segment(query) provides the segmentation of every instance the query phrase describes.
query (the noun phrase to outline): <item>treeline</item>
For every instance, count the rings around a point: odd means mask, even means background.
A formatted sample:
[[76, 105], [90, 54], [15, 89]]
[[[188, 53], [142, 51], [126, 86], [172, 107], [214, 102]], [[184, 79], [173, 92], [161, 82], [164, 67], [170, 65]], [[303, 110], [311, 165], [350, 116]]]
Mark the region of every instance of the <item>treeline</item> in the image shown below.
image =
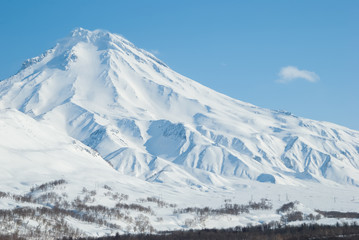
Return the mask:
[[25, 240], [25, 238], [20, 237], [14, 234], [10, 235], [1, 235], [0, 233], [0, 240]]
[[359, 219], [359, 213], [355, 212], [348, 212], [330, 211], [323, 211], [317, 210], [315, 211], [327, 218], [352, 218]]
[[56, 180], [42, 184], [38, 186], [35, 186], [30, 189], [31, 194], [32, 193], [36, 191], [44, 191], [55, 188], [56, 186], [68, 183], [65, 181], [67, 180], [61, 179], [57, 180]]
[[[61, 179], [32, 187], [28, 193], [21, 195], [0, 191], [0, 202], [4, 199], [12, 200], [16, 203], [16, 207], [12, 209], [0, 209], [0, 240], [5, 239], [19, 239], [23, 237], [27, 239], [61, 239], [65, 236], [70, 236], [74, 239], [96, 239], [94, 238], [80, 238], [88, 235], [69, 222], [68, 219], [90, 224], [94, 227], [104, 227], [112, 232], [138, 233], [141, 235], [119, 235], [100, 239], [214, 239], [305, 239], [309, 237], [314, 240], [316, 236], [324, 236], [326, 240], [341, 235], [347, 237], [355, 236], [354, 240], [359, 238], [356, 225], [331, 226], [303, 225], [299, 227], [288, 227], [289, 223], [295, 221], [316, 221], [322, 217], [331, 218], [359, 218], [359, 213], [351, 212], [338, 212], [332, 211], [328, 212], [317, 210], [309, 214], [298, 211], [298, 202], [292, 202], [286, 203], [277, 209], [276, 213], [280, 216], [280, 220], [271, 222], [260, 226], [219, 230], [211, 229], [183, 231], [160, 232], [156, 235], [150, 235], [157, 232], [150, 223], [166, 221], [161, 217], [156, 215], [157, 208], [168, 208], [168, 214], [172, 211], [176, 215], [185, 214], [177, 218], [185, 220], [178, 224], [186, 229], [205, 228], [207, 220], [228, 215], [236, 216], [258, 210], [271, 210], [273, 206], [269, 199], [262, 199], [258, 202], [251, 201], [246, 204], [240, 204], [232, 203], [231, 199], [226, 199], [219, 208], [201, 207], [177, 208], [176, 204], [168, 203], [155, 196], [136, 199], [137, 203], [125, 202], [129, 199], [128, 195], [116, 192], [108, 185], [104, 185], [102, 189], [93, 190], [84, 188], [75, 198], [70, 198], [65, 191], [67, 182]], [[97, 204], [103, 197], [114, 201], [111, 207]], [[310, 231], [315, 235], [307, 235]], [[5, 233], [10, 235], [1, 235]]]
[[[131, 225], [134, 231], [141, 232], [154, 232], [155, 230], [151, 225], [148, 217], [141, 214], [134, 218], [126, 212], [129, 210], [141, 213], [154, 214], [151, 208], [135, 204], [117, 203], [115, 207], [111, 208], [101, 205], [88, 206], [80, 198], [76, 198], [73, 202], [54, 202], [52, 206], [30, 207], [19, 207], [12, 209], [0, 209], [0, 232], [11, 232], [18, 228], [25, 228], [27, 237], [36, 238], [43, 235], [50, 236], [61, 236], [66, 235], [79, 236], [83, 233], [78, 229], [74, 229], [63, 219], [70, 217], [81, 221], [95, 224], [117, 230], [122, 230], [121, 226], [110, 222], [107, 220], [117, 220], [121, 219]], [[13, 195], [7, 193], [6, 196], [24, 202], [36, 203], [38, 199], [23, 197], [25, 196]], [[52, 200], [57, 200], [61, 198], [54, 192], [50, 192], [39, 196], [43, 200], [50, 200], [44, 197], [51, 197]], [[28, 224], [29, 218], [41, 224], [34, 229]], [[62, 206], [71, 207], [67, 209]], [[23, 231], [20, 235], [24, 235]]]
[[307, 215], [301, 212], [296, 210], [296, 206], [300, 203], [297, 201], [294, 202], [291, 202], [284, 204], [279, 208], [276, 211], [277, 214], [281, 214], [281, 221], [282, 223], [286, 223], [290, 222], [307, 220], [308, 221], [312, 221], [321, 219], [322, 215], [321, 213], [317, 211], [318, 214], [314, 215], [313, 213], [307, 214]]
[[[264, 224], [263, 225], [252, 227], [239, 227], [227, 229], [210, 229], [198, 230], [180, 231], [162, 232], [155, 235], [154, 234], [122, 235], [117, 234], [116, 236], [95, 238], [79, 238], [76, 240], [155, 240], [184, 240], [182, 239], [191, 240], [223, 240], [241, 239], [254, 240], [305, 240], [309, 239], [313, 240], [320, 239], [343, 239], [350, 240], [359, 239], [359, 226], [355, 224], [350, 225], [348, 224], [332, 226], [333, 225], [320, 225], [314, 224], [310, 225], [304, 224], [300, 226], [291, 226], [279, 225], [273, 230], [272, 225]], [[63, 240], [69, 240], [73, 238], [63, 238]]]
[[148, 197], [146, 198], [141, 198], [136, 201], [139, 201], [141, 203], [148, 202], [152, 202], [157, 204], [157, 206], [162, 208], [164, 207], [168, 208], [169, 207], [174, 208], [178, 206], [175, 204], [168, 203], [159, 199], [160, 198], [154, 197]]
[[[10, 199], [20, 204], [16, 208], [10, 209], [0, 209], [0, 235], [0, 239], [21, 239], [22, 236], [28, 239], [58, 239], [64, 236], [81, 237], [86, 235], [79, 229], [64, 220], [70, 218], [111, 229], [115, 232], [124, 230], [123, 225], [127, 225], [126, 230], [141, 233], [147, 232], [151, 233], [156, 230], [151, 226], [149, 218], [143, 214], [155, 215], [153, 211], [150, 207], [132, 203], [127, 204], [121, 201], [127, 201], [130, 196], [117, 192], [113, 192], [109, 186], [105, 185], [102, 187], [108, 192], [103, 192], [105, 196], [117, 202], [114, 207], [109, 207], [94, 204], [97, 193], [95, 190], [89, 190], [83, 188], [81, 194], [70, 202], [66, 193], [59, 194], [50, 190], [58, 190], [59, 186], [64, 188], [67, 181], [60, 179], [32, 187], [29, 192], [23, 195], [14, 194], [7, 192], [0, 192], [0, 202], [3, 199]], [[121, 220], [122, 226], [112, 223], [111, 220]], [[7, 233], [12, 235], [1, 235], [3, 233]]]
[[192, 207], [181, 209], [176, 209], [174, 210], [174, 214], [195, 213], [198, 215], [221, 215], [225, 214], [234, 215], [239, 215], [243, 213], [249, 213], [250, 210], [268, 210], [272, 209], [272, 204], [269, 200], [265, 199], [261, 199], [261, 201], [259, 202], [250, 201], [248, 204], [234, 204], [227, 202], [225, 204], [222, 208], [215, 209], [207, 207], [201, 208], [196, 207]]

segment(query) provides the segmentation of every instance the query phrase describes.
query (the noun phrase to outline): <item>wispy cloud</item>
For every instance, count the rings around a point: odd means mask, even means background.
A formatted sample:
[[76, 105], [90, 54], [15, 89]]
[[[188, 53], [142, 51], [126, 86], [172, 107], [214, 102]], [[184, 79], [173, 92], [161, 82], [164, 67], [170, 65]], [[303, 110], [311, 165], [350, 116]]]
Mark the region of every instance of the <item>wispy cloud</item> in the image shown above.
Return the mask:
[[160, 55], [160, 51], [156, 49], [153, 49], [149, 51], [156, 56]]
[[293, 81], [297, 79], [301, 79], [305, 80], [309, 82], [315, 82], [319, 81], [320, 78], [319, 77], [316, 73], [310, 71], [304, 70], [300, 70], [296, 67], [292, 66], [282, 67], [281, 69], [278, 75], [279, 75], [279, 80], [278, 78], [277, 82], [282, 83], [288, 83]]

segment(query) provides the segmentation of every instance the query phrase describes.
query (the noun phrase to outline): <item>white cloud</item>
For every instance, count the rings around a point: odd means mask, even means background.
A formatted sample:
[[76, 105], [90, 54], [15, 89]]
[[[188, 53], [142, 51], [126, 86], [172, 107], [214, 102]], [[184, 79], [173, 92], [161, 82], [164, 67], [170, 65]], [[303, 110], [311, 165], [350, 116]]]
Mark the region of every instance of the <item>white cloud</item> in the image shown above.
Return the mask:
[[282, 83], [288, 83], [293, 81], [296, 79], [303, 79], [310, 82], [316, 82], [320, 79], [318, 75], [316, 73], [305, 70], [300, 70], [296, 67], [292, 66], [282, 67], [281, 69], [278, 75], [279, 75], [280, 79], [276, 81]]

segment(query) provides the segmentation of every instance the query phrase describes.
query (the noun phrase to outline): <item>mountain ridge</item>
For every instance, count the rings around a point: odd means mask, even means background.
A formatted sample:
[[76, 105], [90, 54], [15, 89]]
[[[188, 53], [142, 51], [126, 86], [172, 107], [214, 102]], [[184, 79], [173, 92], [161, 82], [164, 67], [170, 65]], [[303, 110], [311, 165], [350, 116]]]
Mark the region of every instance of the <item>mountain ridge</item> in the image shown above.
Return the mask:
[[233, 184], [233, 178], [245, 178], [262, 182], [296, 185], [308, 181], [321, 182], [327, 184], [347, 184], [359, 186], [359, 132], [334, 124], [297, 117], [286, 112], [265, 109], [225, 96], [175, 72], [152, 54], [138, 48], [123, 37], [101, 30], [91, 31], [79, 28], [73, 31], [69, 37], [62, 40], [53, 48], [42, 55], [28, 60], [17, 74], [0, 82], [0, 109], [15, 108], [41, 122], [51, 125], [95, 150], [120, 173], [137, 177], [147, 181], [190, 186], [214, 185], [222, 186]]

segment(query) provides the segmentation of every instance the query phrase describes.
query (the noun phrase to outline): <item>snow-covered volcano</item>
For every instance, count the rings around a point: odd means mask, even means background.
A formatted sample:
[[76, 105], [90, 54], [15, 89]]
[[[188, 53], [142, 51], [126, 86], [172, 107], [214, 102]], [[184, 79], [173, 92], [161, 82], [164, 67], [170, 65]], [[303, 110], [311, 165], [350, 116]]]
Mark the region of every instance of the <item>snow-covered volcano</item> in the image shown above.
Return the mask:
[[79, 28], [41, 56], [27, 60], [18, 74], [0, 82], [0, 109], [15, 108], [42, 123], [53, 127], [95, 150], [120, 173], [134, 176], [147, 181], [198, 187], [207, 186], [225, 187], [235, 183], [238, 178], [251, 179], [255, 181], [289, 185], [305, 184], [306, 181], [333, 184], [348, 184], [359, 186], [359, 132], [327, 122], [322, 122], [301, 118], [286, 112], [264, 109], [223, 95], [177, 73], [150, 53], [136, 47], [121, 36], [100, 30], [90, 31]]

